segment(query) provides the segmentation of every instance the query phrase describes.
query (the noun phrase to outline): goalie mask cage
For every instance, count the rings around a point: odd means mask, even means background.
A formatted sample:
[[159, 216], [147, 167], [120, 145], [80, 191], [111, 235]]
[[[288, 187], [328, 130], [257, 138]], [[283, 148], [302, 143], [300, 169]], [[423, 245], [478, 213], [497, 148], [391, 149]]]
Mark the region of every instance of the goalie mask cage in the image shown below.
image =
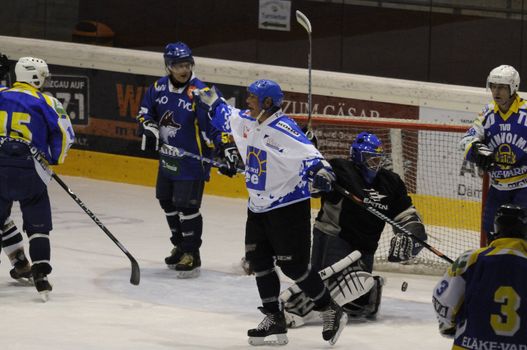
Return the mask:
[[[484, 194], [481, 175], [473, 163], [464, 161], [464, 155], [459, 146], [459, 140], [469, 127], [463, 124], [451, 125], [427, 123], [411, 120], [349, 117], [315, 116], [313, 120], [313, 129], [318, 141], [318, 148], [328, 160], [336, 157], [349, 158], [350, 145], [359, 132], [366, 131], [376, 134], [382, 141], [387, 158], [386, 168], [393, 170], [403, 179], [415, 206], [423, 219], [428, 237], [427, 243], [454, 260], [464, 251], [480, 247], [481, 228], [481, 205]], [[409, 264], [391, 263], [387, 261], [390, 243], [393, 233], [391, 226], [387, 224], [381, 237], [375, 257], [375, 270], [418, 273], [423, 274], [443, 274], [448, 266], [447, 262], [425, 249]], [[294, 117], [302, 124], [306, 120], [304, 116]]]

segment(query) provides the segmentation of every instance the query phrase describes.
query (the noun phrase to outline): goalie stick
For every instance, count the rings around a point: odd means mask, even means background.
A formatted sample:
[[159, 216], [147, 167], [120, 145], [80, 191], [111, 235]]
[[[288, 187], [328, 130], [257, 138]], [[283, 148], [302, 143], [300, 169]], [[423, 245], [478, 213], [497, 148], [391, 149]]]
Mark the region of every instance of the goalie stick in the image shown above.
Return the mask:
[[44, 171], [56, 181], [98, 226], [120, 249], [128, 258], [131, 263], [131, 272], [130, 283], [137, 286], [140, 282], [140, 268], [136, 260], [122, 244], [105, 226], [86, 206], [75, 193], [72, 192], [70, 188], [66, 185], [58, 175], [49, 168], [36, 148], [30, 145], [30, 151], [34, 158], [40, 165]]
[[455, 262], [447, 256], [418, 237], [417, 237], [405, 228], [393, 220], [389, 218], [377, 210], [369, 206], [363, 202], [363, 200], [353, 194], [338, 184], [333, 181], [333, 186], [336, 191], [340, 193], [347, 198], [360, 205], [372, 214], [382, 220], [403, 232], [405, 234], [422, 245], [427, 249], [437, 256], [441, 258], [451, 264]]

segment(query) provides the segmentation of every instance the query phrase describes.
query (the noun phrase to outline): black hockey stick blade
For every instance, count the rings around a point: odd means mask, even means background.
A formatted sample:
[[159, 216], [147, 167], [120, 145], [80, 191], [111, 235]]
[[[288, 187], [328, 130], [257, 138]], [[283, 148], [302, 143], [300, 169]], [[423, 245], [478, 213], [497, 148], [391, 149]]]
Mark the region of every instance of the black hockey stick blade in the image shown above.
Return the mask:
[[137, 286], [140, 282], [140, 269], [139, 265], [136, 260], [121, 243], [105, 226], [86, 206], [78, 197], [62, 180], [58, 175], [53, 172], [51, 175], [56, 182], [67, 192], [70, 196], [85, 212], [97, 225], [121, 250], [127, 256], [131, 263], [131, 274], [130, 283]]
[[377, 217], [401, 231], [414, 240], [420, 243], [424, 247], [440, 258], [452, 264], [454, 261], [444, 254], [435, 248], [431, 246], [426, 242], [413, 234], [405, 228], [400, 225], [377, 210], [371, 207], [366, 204], [358, 197], [354, 195], [350, 192], [338, 184], [334, 182], [332, 185], [336, 191], [342, 194], [342, 195], [360, 205], [372, 214]]

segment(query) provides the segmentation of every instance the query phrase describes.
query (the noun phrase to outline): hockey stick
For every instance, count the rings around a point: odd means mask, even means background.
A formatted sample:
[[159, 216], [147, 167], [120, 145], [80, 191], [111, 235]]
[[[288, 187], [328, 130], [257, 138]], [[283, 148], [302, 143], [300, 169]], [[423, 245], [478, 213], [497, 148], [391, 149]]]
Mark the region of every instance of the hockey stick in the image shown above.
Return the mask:
[[338, 184], [334, 182], [332, 185], [336, 191], [340, 193], [347, 198], [360, 205], [372, 214], [377, 217], [389, 224], [395, 227], [414, 240], [418, 242], [434, 254], [439, 257], [451, 264], [455, 262], [447, 256], [418, 237], [417, 237], [405, 228], [400, 225], [377, 210], [371, 207], [366, 204], [358, 197], [354, 195], [347, 190], [342, 187]]
[[140, 268], [136, 260], [122, 244], [86, 206], [75, 193], [72, 192], [70, 188], [66, 185], [58, 175], [50, 169], [39, 152], [34, 146], [30, 146], [30, 151], [35, 160], [38, 162], [47, 175], [53, 178], [85, 212], [103, 231], [125, 254], [131, 262], [131, 272], [130, 283], [137, 286], [140, 282]]
[[[189, 152], [181, 148], [165, 144], [163, 144], [159, 150], [160, 154], [171, 157], [180, 158], [187, 157], [202, 161], [211, 165], [217, 168], [226, 168], [227, 166], [225, 163], [219, 162], [209, 158], [204, 157], [200, 155]], [[243, 173], [246, 171], [243, 169], [237, 168], [237, 173]]]
[[296, 10], [296, 17], [297, 21], [307, 32], [309, 41], [308, 64], [308, 117], [306, 129], [306, 135], [308, 139], [316, 143], [316, 138], [313, 132], [311, 127], [312, 123], [312, 37], [311, 35], [312, 31], [312, 27], [310, 22], [306, 15], [301, 12], [302, 11]]

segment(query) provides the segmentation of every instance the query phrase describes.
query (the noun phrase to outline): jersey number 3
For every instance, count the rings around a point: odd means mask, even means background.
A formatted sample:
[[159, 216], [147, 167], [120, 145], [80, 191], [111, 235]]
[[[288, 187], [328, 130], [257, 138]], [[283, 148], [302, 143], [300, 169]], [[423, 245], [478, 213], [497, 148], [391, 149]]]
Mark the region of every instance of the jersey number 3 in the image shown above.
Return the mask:
[[508, 336], [514, 336], [520, 327], [520, 317], [517, 312], [520, 306], [521, 298], [511, 286], [500, 286], [494, 294], [494, 302], [501, 304], [500, 314], [491, 314], [490, 323], [494, 331], [497, 335]]
[[[15, 139], [23, 139], [27, 141], [32, 141], [32, 134], [30, 130], [27, 125], [30, 123], [31, 117], [28, 113], [13, 112], [10, 119], [7, 111], [0, 110], [0, 136], [9, 137]], [[10, 123], [7, 122], [10, 120]]]

